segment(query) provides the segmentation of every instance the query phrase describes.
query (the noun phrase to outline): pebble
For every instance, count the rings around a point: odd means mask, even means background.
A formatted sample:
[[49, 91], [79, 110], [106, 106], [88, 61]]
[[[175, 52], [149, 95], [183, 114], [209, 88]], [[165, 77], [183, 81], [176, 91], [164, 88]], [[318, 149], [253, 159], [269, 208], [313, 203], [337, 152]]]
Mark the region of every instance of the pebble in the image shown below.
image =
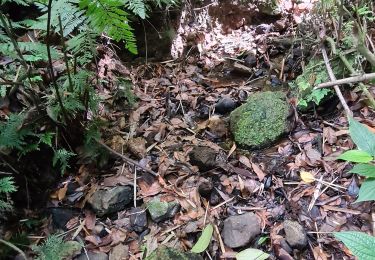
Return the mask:
[[175, 201], [170, 202], [160, 201], [160, 197], [156, 197], [147, 203], [147, 208], [152, 220], [155, 222], [160, 222], [167, 219], [171, 218], [179, 211], [180, 207], [180, 205]]
[[191, 164], [196, 166], [198, 167], [200, 171], [207, 171], [217, 167], [216, 158], [216, 151], [213, 149], [208, 147], [202, 146], [197, 146], [193, 148], [193, 149], [189, 154], [190, 162]]
[[286, 236], [286, 240], [290, 246], [290, 247], [298, 249], [302, 249], [307, 246], [307, 236], [306, 232], [301, 224], [300, 225], [297, 221], [285, 220], [283, 224], [284, 224], [284, 229]]
[[230, 97], [222, 97], [217, 103], [215, 106], [215, 112], [221, 114], [225, 114], [229, 113], [235, 109], [236, 108], [236, 104], [234, 100]]
[[134, 208], [130, 210], [130, 223], [132, 230], [133, 230], [138, 233], [140, 233], [147, 229], [147, 215], [145, 210], [141, 208]]
[[255, 214], [251, 213], [246, 213], [246, 214], [228, 217], [224, 222], [224, 226], [223, 228], [222, 235], [224, 242], [228, 247], [232, 248], [236, 248], [245, 246], [258, 235], [261, 233], [261, 229], [260, 224], [258, 218]]

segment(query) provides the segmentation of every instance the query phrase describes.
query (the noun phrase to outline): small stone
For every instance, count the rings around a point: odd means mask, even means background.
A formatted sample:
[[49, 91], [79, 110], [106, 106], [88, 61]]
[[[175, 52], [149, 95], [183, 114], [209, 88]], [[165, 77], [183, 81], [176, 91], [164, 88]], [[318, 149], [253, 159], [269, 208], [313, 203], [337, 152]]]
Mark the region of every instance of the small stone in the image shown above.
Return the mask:
[[68, 208], [59, 208], [55, 207], [57, 208], [50, 208], [47, 210], [51, 213], [52, 217], [52, 222], [55, 228], [60, 229], [66, 230], [66, 225], [68, 221], [74, 217], [79, 215], [79, 211]]
[[180, 209], [180, 205], [175, 201], [170, 202], [160, 201], [160, 197], [156, 197], [147, 203], [147, 208], [150, 214], [152, 220], [156, 222], [160, 222], [167, 219], [172, 218], [179, 210]]
[[108, 260], [108, 255], [102, 252], [94, 252], [91, 251], [87, 252], [87, 256], [86, 253], [82, 253], [75, 259], [80, 260], [88, 260], [86, 259], [95, 260]]
[[198, 191], [201, 196], [205, 198], [209, 198], [212, 192], [214, 187], [212, 182], [205, 181], [201, 183], [200, 183], [198, 187]]
[[244, 60], [246, 66], [250, 67], [251, 68], [256, 66], [257, 64], [257, 58], [255, 54], [251, 53], [249, 53]]
[[209, 201], [211, 206], [215, 206], [219, 204], [221, 200], [221, 198], [219, 194], [215, 190], [210, 194]]
[[236, 108], [236, 104], [234, 100], [232, 98], [225, 96], [227, 97], [222, 97], [217, 103], [215, 106], [215, 112], [221, 114], [225, 114], [229, 113], [235, 109]]
[[128, 246], [121, 244], [119, 244], [112, 248], [112, 249], [109, 255], [109, 260], [119, 260], [128, 259], [129, 255], [128, 257], [129, 250]]
[[233, 72], [235, 72], [241, 74], [248, 75], [252, 75], [253, 73], [252, 69], [238, 62], [235, 62], [233, 65]]
[[193, 260], [203, 260], [203, 257], [198, 254], [189, 252], [181, 252], [178, 250], [173, 248], [169, 248], [164, 246], [160, 246], [162, 247], [159, 247], [154, 251], [147, 257], [146, 256], [145, 260]]
[[141, 208], [134, 208], [130, 210], [130, 225], [133, 231], [140, 233], [147, 229], [147, 215], [145, 210]]
[[138, 138], [132, 138], [128, 141], [127, 146], [130, 152], [134, 155], [141, 159], [145, 157], [147, 152], [146, 149], [146, 141], [145, 139], [141, 137], [136, 137]]
[[122, 210], [133, 200], [133, 188], [130, 186], [119, 186], [109, 189], [100, 189], [95, 192], [90, 198], [88, 202], [91, 206], [98, 216], [102, 216]]
[[217, 167], [216, 158], [216, 151], [211, 148], [203, 146], [197, 146], [193, 148], [193, 150], [189, 153], [190, 163], [193, 165], [198, 166], [199, 170], [204, 172], [213, 169]]
[[246, 213], [246, 214], [228, 217], [224, 222], [224, 226], [223, 228], [222, 235], [224, 242], [228, 247], [232, 248], [236, 248], [245, 246], [258, 235], [261, 233], [261, 229], [259, 221], [256, 215], [252, 213]]
[[284, 229], [286, 236], [286, 240], [291, 247], [294, 248], [299, 249], [303, 249], [307, 244], [307, 236], [306, 232], [302, 226], [298, 222], [289, 220], [285, 220], [283, 224], [284, 224]]
[[268, 24], [262, 24], [258, 25], [255, 29], [255, 32], [258, 34], [262, 34], [267, 33], [271, 30], [271, 26]]

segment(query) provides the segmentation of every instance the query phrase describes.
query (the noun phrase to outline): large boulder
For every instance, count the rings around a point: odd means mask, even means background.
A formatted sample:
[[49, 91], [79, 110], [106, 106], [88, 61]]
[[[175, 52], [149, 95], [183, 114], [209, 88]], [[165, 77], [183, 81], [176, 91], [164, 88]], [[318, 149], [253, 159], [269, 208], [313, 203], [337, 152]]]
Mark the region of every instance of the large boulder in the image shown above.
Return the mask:
[[272, 92], [268, 91], [253, 94], [248, 98], [247, 102], [236, 109], [230, 114], [230, 128], [236, 143], [243, 148], [250, 148], [257, 149], [267, 147], [279, 139], [283, 135], [291, 130], [291, 123], [289, 119], [291, 114], [291, 105], [287, 102], [286, 95], [280, 91]]

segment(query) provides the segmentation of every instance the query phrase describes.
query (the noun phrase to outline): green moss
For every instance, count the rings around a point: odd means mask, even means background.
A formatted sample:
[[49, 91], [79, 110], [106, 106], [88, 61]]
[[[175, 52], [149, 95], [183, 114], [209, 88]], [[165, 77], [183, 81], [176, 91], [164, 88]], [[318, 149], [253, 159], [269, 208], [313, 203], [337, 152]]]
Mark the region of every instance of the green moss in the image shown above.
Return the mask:
[[262, 148], [267, 146], [276, 141], [279, 137], [287, 132], [289, 128], [289, 125], [287, 120], [290, 107], [283, 92], [259, 92], [250, 96], [246, 103], [242, 105], [232, 112], [230, 116], [230, 125], [232, 133], [237, 144], [243, 147], [250, 148]]
[[186, 253], [181, 252], [175, 249], [162, 246], [158, 248], [149, 255], [145, 260], [195, 260], [202, 260], [203, 258], [198, 254], [188, 252]]

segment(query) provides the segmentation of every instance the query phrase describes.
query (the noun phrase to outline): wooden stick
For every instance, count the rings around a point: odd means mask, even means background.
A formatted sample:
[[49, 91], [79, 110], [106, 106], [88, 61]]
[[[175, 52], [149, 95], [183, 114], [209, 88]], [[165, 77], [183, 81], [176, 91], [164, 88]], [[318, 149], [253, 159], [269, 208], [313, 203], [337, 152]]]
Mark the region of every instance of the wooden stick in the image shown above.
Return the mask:
[[143, 170], [144, 171], [151, 174], [155, 176], [159, 176], [159, 174], [141, 165], [137, 162], [134, 160], [119, 153], [108, 146], [101, 141], [97, 141], [98, 143], [99, 144], [112, 154], [120, 158], [124, 161]]
[[333, 81], [322, 83], [317, 85], [314, 89], [318, 89], [322, 88], [331, 87], [337, 85], [347, 84], [365, 81], [368, 80], [375, 79], [375, 73], [367, 73], [369, 74], [365, 74], [357, 76], [350, 77]]
[[[322, 46], [321, 49], [323, 56], [324, 61], [326, 66], [327, 71], [331, 80], [332, 81], [336, 81], [336, 79], [332, 69], [329, 63], [329, 59], [325, 48], [326, 47]], [[336, 93], [339, 98], [340, 101], [346, 112], [347, 116], [351, 116], [352, 115], [352, 111], [349, 108], [344, 98], [340, 89], [336, 84], [334, 87]]]

